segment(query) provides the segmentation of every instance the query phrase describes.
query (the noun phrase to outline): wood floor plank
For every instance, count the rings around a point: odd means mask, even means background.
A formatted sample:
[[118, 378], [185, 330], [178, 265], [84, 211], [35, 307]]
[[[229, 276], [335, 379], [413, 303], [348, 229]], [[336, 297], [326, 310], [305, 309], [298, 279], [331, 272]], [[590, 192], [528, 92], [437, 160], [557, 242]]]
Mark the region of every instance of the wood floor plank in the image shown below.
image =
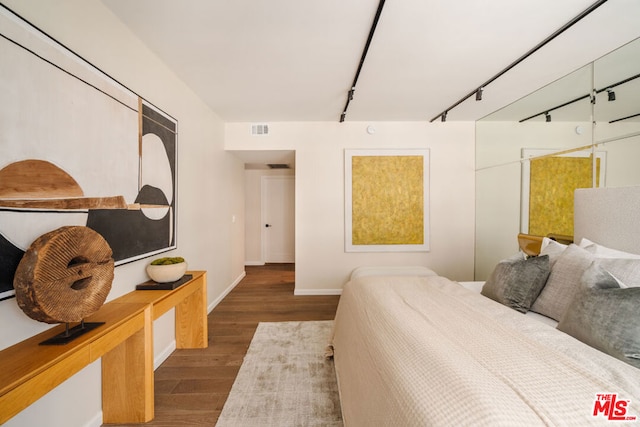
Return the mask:
[[155, 377], [155, 381], [166, 380], [181, 380], [193, 378], [209, 379], [224, 378], [235, 378], [239, 369], [239, 365], [237, 366], [204, 366], [196, 367], [190, 366], [164, 367], [161, 372], [156, 372]]
[[155, 372], [155, 417], [153, 421], [135, 426], [173, 427], [188, 426], [215, 426], [255, 331], [259, 322], [330, 320], [334, 318], [340, 296], [294, 296], [295, 273], [294, 264], [270, 264], [263, 266], [246, 266], [246, 277], [224, 298], [208, 316], [209, 347], [205, 349], [179, 349], [173, 352]]

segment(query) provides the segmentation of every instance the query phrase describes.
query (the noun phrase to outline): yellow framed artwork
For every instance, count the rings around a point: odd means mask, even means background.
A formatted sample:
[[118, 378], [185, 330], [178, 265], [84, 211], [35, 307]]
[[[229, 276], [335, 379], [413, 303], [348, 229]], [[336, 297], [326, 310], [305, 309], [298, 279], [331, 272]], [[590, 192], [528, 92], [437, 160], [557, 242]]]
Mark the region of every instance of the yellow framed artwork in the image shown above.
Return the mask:
[[[529, 234], [544, 236], [551, 234], [573, 236], [574, 193], [577, 188], [604, 187], [606, 160], [606, 152], [600, 151], [594, 153], [590, 150], [583, 150], [560, 154], [554, 154], [551, 150], [533, 149], [523, 149], [522, 176], [521, 221], [521, 232]], [[595, 163], [592, 161], [595, 153]]]
[[428, 212], [429, 190], [429, 149], [380, 149], [376, 150], [354, 149], [345, 151], [345, 251], [350, 252], [382, 252], [429, 251], [429, 217]]

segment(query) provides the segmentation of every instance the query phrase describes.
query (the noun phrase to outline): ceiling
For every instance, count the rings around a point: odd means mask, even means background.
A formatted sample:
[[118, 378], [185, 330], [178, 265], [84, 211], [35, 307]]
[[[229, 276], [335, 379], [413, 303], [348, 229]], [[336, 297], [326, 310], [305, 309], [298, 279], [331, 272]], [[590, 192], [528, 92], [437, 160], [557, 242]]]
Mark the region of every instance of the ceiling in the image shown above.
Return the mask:
[[[379, 0], [265, 0], [101, 0], [117, 16], [226, 122], [339, 121], [379, 4]], [[429, 121], [480, 86], [591, 5], [595, 0], [456, 0], [404, 0], [385, 3], [346, 115], [346, 121]], [[471, 98], [450, 111], [446, 120], [476, 120], [581, 66], [639, 35], [640, 2], [636, 0], [610, 0], [523, 62], [486, 87], [481, 103]]]

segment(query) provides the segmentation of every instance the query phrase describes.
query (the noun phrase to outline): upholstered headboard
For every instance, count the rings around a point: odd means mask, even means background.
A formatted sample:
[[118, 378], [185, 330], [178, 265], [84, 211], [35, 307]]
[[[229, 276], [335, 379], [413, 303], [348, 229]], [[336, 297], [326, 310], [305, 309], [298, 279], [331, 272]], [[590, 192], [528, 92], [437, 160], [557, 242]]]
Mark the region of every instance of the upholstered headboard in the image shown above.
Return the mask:
[[601, 245], [636, 254], [640, 254], [640, 186], [633, 187], [599, 188], [579, 189], [575, 191], [574, 208], [574, 240], [577, 244], [585, 237]]

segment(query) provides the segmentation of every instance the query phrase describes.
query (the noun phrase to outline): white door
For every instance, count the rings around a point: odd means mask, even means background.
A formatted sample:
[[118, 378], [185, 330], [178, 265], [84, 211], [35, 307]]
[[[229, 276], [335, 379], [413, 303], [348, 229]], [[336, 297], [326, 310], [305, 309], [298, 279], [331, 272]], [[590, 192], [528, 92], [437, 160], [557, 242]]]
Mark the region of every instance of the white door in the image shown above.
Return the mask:
[[264, 176], [261, 181], [262, 191], [262, 225], [263, 259], [266, 263], [295, 263], [295, 178], [291, 176]]

